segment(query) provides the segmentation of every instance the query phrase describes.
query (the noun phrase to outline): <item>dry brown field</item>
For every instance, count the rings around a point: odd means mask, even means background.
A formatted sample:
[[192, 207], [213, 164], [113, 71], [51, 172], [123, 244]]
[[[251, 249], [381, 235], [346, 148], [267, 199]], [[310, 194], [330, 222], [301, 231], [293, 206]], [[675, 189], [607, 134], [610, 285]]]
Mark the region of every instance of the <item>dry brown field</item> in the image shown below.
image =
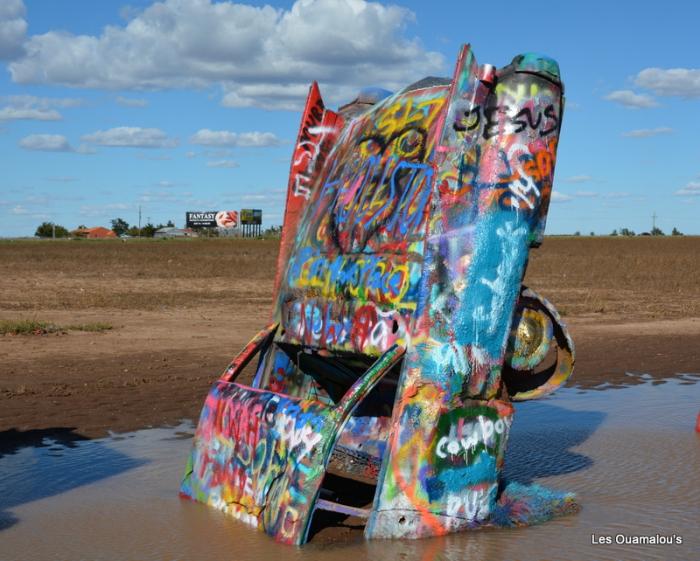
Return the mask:
[[[61, 326], [110, 325], [110, 330], [61, 330], [43, 335], [0, 335], [0, 435], [64, 429], [91, 436], [196, 418], [209, 386], [231, 358], [269, 318], [278, 247], [277, 240], [196, 239], [188, 240], [0, 241], [0, 320], [33, 319]], [[589, 387], [605, 382], [624, 383], [625, 372], [649, 373], [658, 378], [680, 372], [700, 372], [700, 237], [630, 238], [549, 237], [532, 255], [525, 283], [553, 302], [567, 320], [577, 346], [577, 367], [571, 383]]]

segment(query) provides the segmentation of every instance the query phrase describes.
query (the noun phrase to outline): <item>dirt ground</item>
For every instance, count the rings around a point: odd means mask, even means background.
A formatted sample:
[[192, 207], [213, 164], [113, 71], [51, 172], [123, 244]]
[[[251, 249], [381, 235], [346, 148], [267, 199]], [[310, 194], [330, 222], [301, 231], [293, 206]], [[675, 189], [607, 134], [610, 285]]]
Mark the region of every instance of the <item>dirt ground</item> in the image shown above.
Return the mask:
[[[0, 335], [0, 441], [21, 440], [23, 436], [68, 433], [87, 438], [151, 426], [162, 426], [197, 417], [209, 387], [232, 358], [269, 319], [278, 244], [275, 240], [133, 240], [123, 241], [0, 241], [0, 319], [34, 319], [64, 325], [107, 323], [114, 327], [104, 332], [71, 331], [42, 335]], [[683, 372], [700, 373], [700, 237], [675, 238], [549, 238], [532, 255], [526, 283], [554, 303], [563, 314], [577, 346], [577, 365], [570, 384], [591, 388], [604, 383], [619, 385], [634, 381], [624, 373], [647, 373], [659, 379]]]

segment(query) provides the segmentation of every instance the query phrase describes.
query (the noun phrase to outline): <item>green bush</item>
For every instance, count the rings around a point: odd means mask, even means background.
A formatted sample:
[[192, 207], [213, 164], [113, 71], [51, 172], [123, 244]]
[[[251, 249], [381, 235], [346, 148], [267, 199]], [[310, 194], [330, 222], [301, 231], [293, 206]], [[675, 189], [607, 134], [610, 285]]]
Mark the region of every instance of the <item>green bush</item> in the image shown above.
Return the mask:
[[65, 227], [56, 224], [52, 222], [44, 222], [38, 226], [35, 233], [35, 237], [46, 238], [51, 238], [55, 236], [57, 238], [63, 238], [70, 237], [70, 233]]

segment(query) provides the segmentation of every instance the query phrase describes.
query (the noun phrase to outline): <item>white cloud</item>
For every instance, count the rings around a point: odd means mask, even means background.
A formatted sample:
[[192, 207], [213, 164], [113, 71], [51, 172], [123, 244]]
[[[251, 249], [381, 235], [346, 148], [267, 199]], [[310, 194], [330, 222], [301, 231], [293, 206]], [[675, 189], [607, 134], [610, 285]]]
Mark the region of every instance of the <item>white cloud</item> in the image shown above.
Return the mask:
[[31, 95], [16, 95], [12, 96], [4, 96], [0, 98], [1, 101], [8, 105], [0, 109], [0, 121], [7, 120], [32, 120], [51, 121], [62, 120], [62, 115], [52, 107], [76, 107], [83, 104], [83, 100], [72, 98], [55, 98], [39, 97]]
[[89, 145], [84, 144], [80, 144], [76, 150], [77, 153], [85, 155], [89, 155], [97, 153], [97, 150], [93, 147]]
[[700, 197], [700, 181], [692, 181], [688, 183], [687, 182], [686, 186], [675, 192], [675, 195], [682, 196], [696, 196]]
[[607, 192], [602, 195], [603, 198], [610, 199], [617, 199], [628, 198], [632, 195], [628, 192]]
[[569, 195], [564, 194], [557, 191], [552, 191], [551, 196], [551, 201], [555, 203], [566, 202], [573, 200], [573, 197]]
[[106, 27], [99, 36], [77, 35], [54, 31], [32, 36], [25, 44], [26, 54], [9, 65], [12, 79], [18, 83], [132, 90], [162, 88], [205, 87], [219, 83], [225, 92], [223, 105], [280, 108], [298, 107], [305, 97], [310, 81], [317, 80], [322, 84], [325, 96], [332, 99], [342, 94], [348, 102], [359, 87], [370, 84], [396, 89], [422, 77], [443, 71], [443, 55], [426, 50], [417, 38], [406, 36], [406, 28], [416, 17], [406, 8], [361, 0], [298, 0], [288, 10], [226, 1], [214, 3], [210, 0], [163, 0], [136, 14], [124, 25]]
[[20, 139], [19, 146], [27, 150], [39, 151], [62, 152], [73, 152], [75, 151], [65, 136], [50, 134], [32, 134]]
[[33, 205], [45, 206], [50, 205], [52, 201], [48, 196], [44, 195], [30, 195], [25, 198], [25, 201]]
[[133, 209], [133, 205], [124, 203], [106, 203], [108, 204], [96, 205], [81, 205], [79, 212], [80, 216], [87, 217], [104, 217], [115, 211], [124, 211]]
[[239, 208], [242, 206], [256, 206], [264, 210], [263, 214], [266, 222], [271, 220], [275, 216], [281, 216], [285, 205], [287, 190], [280, 188], [271, 188], [249, 187], [246, 194], [228, 194], [220, 196], [211, 208]]
[[68, 176], [53, 176], [49, 177], [45, 177], [47, 181], [56, 182], [66, 183], [67, 182], [73, 182], [78, 181], [78, 177]]
[[[221, 102], [223, 106], [235, 108], [242, 107], [260, 107], [271, 110], [299, 110], [303, 108], [303, 100], [308, 95], [309, 83], [293, 83], [288, 81], [283, 83], [265, 83], [225, 85], [225, 93]], [[350, 101], [357, 89], [356, 87], [323, 84], [323, 99], [343, 100]]]
[[129, 98], [121, 96], [117, 96], [115, 100], [117, 104], [128, 107], [144, 107], [148, 105], [148, 100], [141, 98]]
[[144, 203], [158, 202], [159, 203], [181, 203], [185, 200], [171, 191], [162, 189], [155, 191], [146, 191], [142, 193], [138, 200]]
[[119, 10], [119, 15], [123, 20], [128, 21], [132, 19], [138, 15], [143, 11], [142, 9], [134, 6], [128, 5], [123, 5]]
[[576, 176], [571, 176], [562, 180], [565, 182], [568, 183], [580, 183], [592, 181], [593, 179], [591, 176], [587, 175], [574, 175]]
[[[236, 108], [241, 107], [258, 107], [270, 110], [288, 110], [297, 111], [303, 109], [304, 103], [308, 93], [310, 82], [315, 78], [310, 78], [308, 82], [296, 83], [289, 82], [234, 85], [224, 84], [225, 93], [220, 104], [226, 107]], [[324, 81], [321, 85], [323, 99], [328, 104], [334, 103], [339, 104], [351, 101], [356, 98], [360, 88], [366, 85], [355, 80], [359, 83], [345, 84], [335, 84]], [[396, 91], [416, 80], [409, 79], [402, 83], [397, 82], [386, 86]], [[376, 79], [374, 83], [380, 83]]]
[[22, 0], [3, 0], [0, 3], [0, 60], [10, 60], [23, 54], [23, 50], [22, 46], [25, 39], [27, 28], [27, 23], [25, 19], [26, 11]]
[[10, 213], [16, 216], [23, 216], [27, 218], [37, 219], [44, 220], [49, 218], [48, 214], [41, 212], [31, 211], [24, 206], [19, 204], [10, 209]]
[[599, 196], [599, 192], [587, 191], [577, 191], [574, 195], [578, 198], [595, 198]]
[[206, 166], [212, 168], [234, 168], [239, 167], [239, 164], [232, 160], [228, 159], [221, 159], [223, 160], [210, 161], [206, 163]]
[[164, 161], [171, 160], [172, 156], [168, 154], [160, 153], [162, 154], [157, 154], [141, 152], [138, 152], [133, 155], [138, 159], [142, 160], [157, 161]]
[[626, 107], [635, 109], [640, 108], [647, 108], [656, 107], [658, 104], [652, 97], [646, 94], [637, 94], [630, 90], [618, 90], [606, 95], [604, 99], [618, 103]]
[[689, 98], [700, 97], [700, 69], [695, 69], [677, 68], [671, 69], [647, 68], [638, 73], [635, 82], [638, 86], [646, 88], [661, 96], [677, 96]]
[[26, 94], [3, 96], [2, 101], [7, 103], [11, 106], [18, 107], [34, 107], [43, 108], [56, 107], [65, 108], [78, 107], [85, 104], [84, 100], [79, 98], [64, 98], [42, 97]]
[[177, 146], [178, 142], [177, 139], [168, 137], [166, 133], [159, 129], [155, 128], [127, 127], [117, 127], [111, 129], [98, 131], [81, 137], [83, 141], [104, 146], [113, 147], [167, 148]]
[[210, 159], [229, 159], [234, 153], [232, 149], [228, 148], [219, 148], [215, 149], [211, 149], [205, 150], [200, 154], [204, 157]]
[[190, 142], [194, 144], [209, 146], [226, 146], [249, 147], [256, 147], [275, 146], [281, 143], [277, 136], [273, 133], [269, 132], [250, 132], [238, 133], [226, 131], [214, 131], [207, 129], [201, 129], [190, 138]]
[[31, 120], [52, 121], [61, 120], [62, 118], [61, 114], [55, 110], [49, 109], [26, 108], [10, 107], [5, 107], [0, 109], [0, 121], [7, 120]]
[[636, 129], [631, 131], [623, 132], [622, 137], [639, 138], [644, 138], [666, 134], [670, 134], [674, 132], [672, 128], [668, 127], [659, 127], [651, 129]]

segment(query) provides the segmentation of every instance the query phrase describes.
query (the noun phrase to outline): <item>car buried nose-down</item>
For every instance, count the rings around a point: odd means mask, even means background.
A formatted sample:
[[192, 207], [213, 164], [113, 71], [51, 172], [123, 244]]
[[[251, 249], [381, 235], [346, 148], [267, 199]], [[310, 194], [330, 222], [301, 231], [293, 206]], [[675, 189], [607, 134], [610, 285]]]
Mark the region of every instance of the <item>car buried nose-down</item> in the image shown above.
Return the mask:
[[[364, 520], [366, 538], [418, 538], [495, 525], [527, 525], [576, 509], [573, 495], [501, 481], [505, 449], [513, 417], [513, 402], [544, 396], [563, 384], [573, 371], [573, 344], [553, 305], [522, 284], [530, 249], [541, 243], [550, 199], [563, 107], [563, 90], [557, 63], [543, 55], [523, 54], [501, 69], [478, 64], [467, 45], [460, 52], [452, 80], [427, 78], [395, 94], [376, 89], [365, 90], [355, 101], [334, 111], [325, 108], [317, 84], [311, 85], [291, 166], [271, 321], [226, 369], [206, 398], [180, 494], [229, 513], [285, 543], [302, 544], [310, 538], [312, 521], [324, 511]], [[248, 364], [257, 364], [252, 382], [246, 386], [236, 379]], [[349, 481], [370, 491], [342, 493]]]

